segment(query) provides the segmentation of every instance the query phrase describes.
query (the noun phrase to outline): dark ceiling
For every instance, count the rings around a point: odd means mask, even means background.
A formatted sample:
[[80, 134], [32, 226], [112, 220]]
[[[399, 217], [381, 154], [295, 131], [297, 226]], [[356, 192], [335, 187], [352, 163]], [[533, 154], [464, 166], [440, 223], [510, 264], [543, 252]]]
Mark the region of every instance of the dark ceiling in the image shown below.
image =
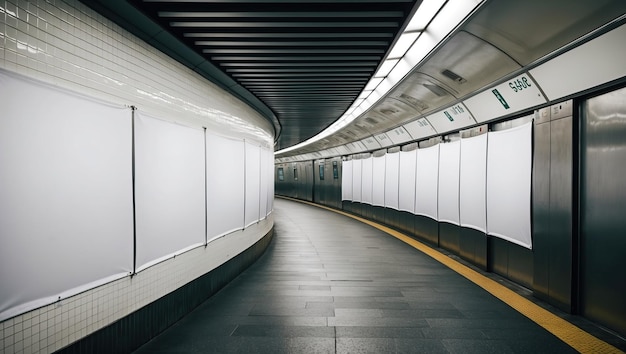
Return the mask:
[[299, 1], [277, 0], [218, 0], [198, 1], [128, 0], [133, 6], [228, 76], [232, 80], [255, 96], [271, 110], [280, 123], [280, 136], [274, 149], [279, 150], [301, 142], [315, 135], [339, 118], [358, 96], [386, 56], [398, 33], [404, 28], [406, 20], [415, 11], [417, 0], [313, 0]]

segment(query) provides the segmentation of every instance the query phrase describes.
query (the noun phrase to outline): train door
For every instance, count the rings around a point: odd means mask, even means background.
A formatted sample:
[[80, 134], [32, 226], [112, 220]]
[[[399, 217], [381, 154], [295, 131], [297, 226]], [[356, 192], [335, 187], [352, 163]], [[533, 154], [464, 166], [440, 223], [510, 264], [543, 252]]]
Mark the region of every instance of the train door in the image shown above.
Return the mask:
[[313, 161], [305, 161], [304, 163], [305, 169], [305, 181], [303, 186], [305, 189], [305, 199], [308, 201], [313, 201], [314, 176], [313, 171]]
[[581, 122], [580, 211], [580, 305], [581, 314], [618, 332], [622, 335], [626, 334], [626, 240], [626, 87], [584, 101], [581, 108], [582, 118]]

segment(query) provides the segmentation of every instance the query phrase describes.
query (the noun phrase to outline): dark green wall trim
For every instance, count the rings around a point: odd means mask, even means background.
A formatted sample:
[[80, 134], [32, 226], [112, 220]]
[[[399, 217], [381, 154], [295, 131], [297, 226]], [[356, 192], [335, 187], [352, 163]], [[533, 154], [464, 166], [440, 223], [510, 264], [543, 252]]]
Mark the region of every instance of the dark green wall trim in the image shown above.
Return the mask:
[[209, 272], [185, 285], [104, 328], [99, 330], [64, 348], [57, 352], [66, 354], [75, 353], [129, 353], [144, 344], [175, 323], [221, 289], [255, 262], [266, 250], [273, 237], [273, 229], [253, 245], [217, 268]]

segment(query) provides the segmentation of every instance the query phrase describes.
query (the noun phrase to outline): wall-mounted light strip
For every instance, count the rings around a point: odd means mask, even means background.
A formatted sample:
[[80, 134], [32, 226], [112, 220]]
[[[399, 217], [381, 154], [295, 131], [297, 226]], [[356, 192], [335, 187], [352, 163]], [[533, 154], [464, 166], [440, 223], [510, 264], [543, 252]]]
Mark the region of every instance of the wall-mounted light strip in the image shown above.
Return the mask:
[[299, 144], [275, 152], [276, 155], [296, 150], [330, 136], [353, 121], [372, 107], [382, 99], [417, 65], [456, 27], [479, 5], [486, 0], [424, 0], [412, 18], [376, 74], [372, 77], [359, 97], [344, 114], [333, 124], [317, 135]]

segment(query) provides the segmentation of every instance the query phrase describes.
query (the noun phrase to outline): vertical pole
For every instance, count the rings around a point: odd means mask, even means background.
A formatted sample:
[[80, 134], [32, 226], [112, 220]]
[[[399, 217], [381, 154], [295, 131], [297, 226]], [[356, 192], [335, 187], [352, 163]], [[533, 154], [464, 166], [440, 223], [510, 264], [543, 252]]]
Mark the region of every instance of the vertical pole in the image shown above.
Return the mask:
[[204, 192], [205, 210], [204, 214], [205, 218], [205, 248], [208, 244], [208, 197], [207, 192], [208, 194], [207, 182], [208, 178], [207, 174], [208, 168], [207, 164], [208, 164], [207, 160], [208, 156], [207, 149], [207, 133], [206, 135], [207, 128], [203, 126], [204, 138]]
[[135, 147], [135, 113], [137, 109], [136, 106], [130, 106], [131, 110], [131, 129], [132, 163], [132, 196], [133, 218], [133, 268], [131, 276], [133, 276], [136, 274], [137, 264], [137, 241], [136, 218], [136, 201], [135, 168], [135, 160], [136, 156]]
[[247, 201], [246, 197], [247, 191], [247, 168], [246, 164], [247, 156], [246, 139], [244, 139], [244, 158], [243, 162], [244, 166], [244, 198], [243, 219], [243, 226], [242, 230], [246, 228], [246, 201]]

